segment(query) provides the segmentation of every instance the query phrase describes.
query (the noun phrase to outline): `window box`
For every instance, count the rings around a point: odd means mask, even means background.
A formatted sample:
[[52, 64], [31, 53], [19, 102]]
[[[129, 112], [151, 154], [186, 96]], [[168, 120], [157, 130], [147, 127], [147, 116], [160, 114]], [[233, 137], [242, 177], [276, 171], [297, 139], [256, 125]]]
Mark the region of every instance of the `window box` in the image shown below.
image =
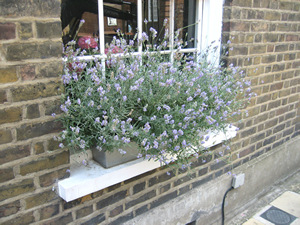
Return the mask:
[[[160, 167], [163, 166], [157, 161], [149, 160], [151, 161], [140, 159], [136, 159], [136, 160], [125, 163], [121, 165], [106, 169], [101, 166], [97, 163], [92, 160], [89, 160], [88, 166], [85, 166], [79, 162], [71, 164], [71, 168], [70, 169], [71, 173], [69, 178], [62, 180], [58, 182], [58, 190], [59, 196], [68, 202], [92, 193], [96, 192], [105, 188], [137, 176]], [[235, 137], [238, 129], [234, 126], [232, 126], [227, 128], [226, 132], [211, 132], [208, 134], [210, 137], [204, 145], [204, 147], [208, 148], [216, 145]], [[89, 153], [88, 159], [92, 157]]]
[[100, 151], [96, 148], [92, 148], [92, 150], [93, 160], [99, 163], [105, 168], [110, 168], [115, 166], [120, 165], [133, 160], [136, 159], [139, 152], [138, 147], [135, 143], [132, 143], [122, 149], [127, 152], [125, 153], [127, 154], [120, 154], [117, 149], [116, 149], [112, 151]]

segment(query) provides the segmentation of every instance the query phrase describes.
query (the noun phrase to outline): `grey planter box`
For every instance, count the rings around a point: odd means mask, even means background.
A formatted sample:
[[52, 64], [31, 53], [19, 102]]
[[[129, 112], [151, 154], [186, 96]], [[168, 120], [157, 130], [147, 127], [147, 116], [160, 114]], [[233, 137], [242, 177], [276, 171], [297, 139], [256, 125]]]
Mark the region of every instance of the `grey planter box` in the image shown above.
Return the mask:
[[111, 152], [107, 151], [100, 151], [95, 148], [92, 148], [92, 153], [94, 161], [98, 162], [99, 164], [105, 168], [109, 168], [115, 166], [137, 159], [137, 156], [139, 152], [138, 150], [138, 146], [136, 143], [132, 143], [121, 149], [126, 150], [126, 154], [123, 155], [119, 153], [117, 149]]

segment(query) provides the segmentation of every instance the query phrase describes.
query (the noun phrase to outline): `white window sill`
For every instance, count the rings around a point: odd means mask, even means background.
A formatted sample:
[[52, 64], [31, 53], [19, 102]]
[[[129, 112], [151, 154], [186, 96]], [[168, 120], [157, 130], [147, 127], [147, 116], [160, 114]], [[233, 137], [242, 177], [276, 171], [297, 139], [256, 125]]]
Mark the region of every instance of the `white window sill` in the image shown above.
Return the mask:
[[[71, 173], [69, 178], [62, 180], [58, 182], [58, 188], [59, 196], [68, 202], [84, 196], [98, 191], [105, 188], [129, 179], [152, 170], [160, 167], [162, 165], [158, 162], [151, 161], [140, 159], [138, 159], [133, 161], [117, 166], [107, 169], [104, 168], [97, 163], [91, 160], [90, 161], [88, 166], [85, 166], [79, 163], [72, 165], [71, 163]], [[222, 132], [211, 132], [207, 135], [211, 136], [208, 140], [203, 146], [208, 148], [223, 142], [223, 141], [228, 140], [236, 136], [236, 127], [232, 126], [227, 129], [226, 133]]]

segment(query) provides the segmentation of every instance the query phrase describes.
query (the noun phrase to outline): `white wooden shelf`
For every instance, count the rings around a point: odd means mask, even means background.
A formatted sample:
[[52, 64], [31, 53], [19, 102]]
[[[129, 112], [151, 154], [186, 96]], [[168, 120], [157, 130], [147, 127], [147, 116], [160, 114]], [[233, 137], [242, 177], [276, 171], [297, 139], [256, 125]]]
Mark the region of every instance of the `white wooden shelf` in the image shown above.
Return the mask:
[[[104, 168], [97, 163], [92, 160], [91, 159], [86, 167], [81, 163], [75, 163], [71, 164], [70, 173], [70, 177], [65, 179], [58, 182], [58, 188], [59, 196], [68, 202], [92, 193], [96, 192], [105, 188], [129, 179], [152, 170], [158, 168], [162, 166], [159, 162], [155, 162], [152, 160], [148, 161], [141, 158], [124, 164], [107, 169]], [[207, 135], [211, 137], [202, 145], [208, 148], [223, 142], [223, 141], [228, 140], [236, 136], [237, 128], [233, 126], [227, 128], [226, 132], [209, 132]]]

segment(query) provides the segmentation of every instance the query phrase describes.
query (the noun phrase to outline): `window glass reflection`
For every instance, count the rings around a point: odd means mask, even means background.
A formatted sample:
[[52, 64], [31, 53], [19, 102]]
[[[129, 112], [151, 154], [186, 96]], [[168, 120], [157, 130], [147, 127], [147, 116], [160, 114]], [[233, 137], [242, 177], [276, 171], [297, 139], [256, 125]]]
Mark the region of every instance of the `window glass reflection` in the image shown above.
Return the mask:
[[195, 37], [196, 23], [195, 25], [196, 19], [196, 0], [175, 0], [175, 18], [174, 29], [175, 31], [179, 29], [184, 28], [184, 29], [179, 31], [178, 38], [180, 40], [182, 40], [187, 42], [186, 48], [192, 48], [196, 47], [195, 44], [196, 42]]
[[[81, 44], [81, 40], [86, 43], [94, 42], [95, 39], [98, 44], [99, 31], [98, 14], [98, 0], [62, 0], [61, 16], [63, 33], [63, 40], [64, 44], [74, 39], [81, 48], [94, 47], [94, 45], [85, 45]], [[136, 31], [137, 23], [137, 0], [104, 0], [104, 27], [105, 43], [110, 43], [113, 37], [117, 35], [118, 30], [126, 35], [130, 38]]]
[[[65, 45], [70, 40], [75, 40], [78, 46], [83, 49], [99, 47], [98, 41], [99, 35], [98, 10], [98, 0], [62, 0], [61, 16], [63, 33], [63, 41]], [[118, 35], [117, 31], [123, 34], [125, 39], [129, 40], [133, 38], [137, 28], [137, 0], [104, 0], [104, 35], [106, 44], [110, 43], [114, 36]], [[165, 30], [171, 31], [169, 26], [171, 11], [171, 0], [142, 0], [143, 16], [142, 20], [147, 22], [143, 24], [143, 31], [149, 35], [150, 28], [154, 29], [158, 32], [155, 40], [151, 39], [149, 44], [160, 44], [166, 35]], [[181, 29], [177, 39], [188, 41], [186, 47], [191, 48], [195, 47], [195, 36], [196, 0], [175, 0], [175, 10], [174, 25], [175, 31]]]

